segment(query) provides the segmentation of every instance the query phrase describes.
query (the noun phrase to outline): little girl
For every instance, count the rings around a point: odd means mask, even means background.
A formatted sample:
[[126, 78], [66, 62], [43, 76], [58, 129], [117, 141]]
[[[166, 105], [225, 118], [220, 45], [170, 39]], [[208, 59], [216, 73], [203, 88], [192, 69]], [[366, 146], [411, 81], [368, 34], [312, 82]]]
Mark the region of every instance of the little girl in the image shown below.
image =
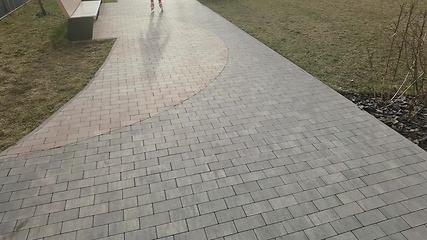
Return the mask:
[[[151, 0], [151, 12], [155, 11], [154, 10], [154, 0]], [[163, 10], [163, 8], [161, 0], [158, 0], [159, 4], [159, 8], [160, 8], [162, 12]]]

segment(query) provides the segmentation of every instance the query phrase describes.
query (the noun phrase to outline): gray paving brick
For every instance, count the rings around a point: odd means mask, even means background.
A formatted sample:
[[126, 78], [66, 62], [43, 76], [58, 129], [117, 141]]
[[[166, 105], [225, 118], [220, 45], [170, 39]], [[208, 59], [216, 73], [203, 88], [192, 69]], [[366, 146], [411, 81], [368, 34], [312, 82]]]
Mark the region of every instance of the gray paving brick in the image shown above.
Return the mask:
[[303, 216], [303, 217], [296, 218], [284, 221], [282, 223], [288, 233], [298, 232], [299, 231], [310, 228], [314, 226], [311, 220], [307, 216]]
[[166, 212], [161, 213], [152, 215], [145, 216], [140, 218], [140, 225], [141, 229], [148, 228], [163, 224], [171, 222], [170, 221], [170, 217], [168, 213]]
[[358, 190], [356, 189], [357, 190], [353, 190], [346, 192], [338, 194], [337, 195], [337, 196], [340, 200], [342, 203], [346, 204], [360, 200], [365, 198], [363, 194]]
[[202, 181], [201, 175], [200, 174], [196, 174], [196, 175], [187, 176], [176, 179], [177, 185], [179, 187], [191, 185], [197, 183], [201, 183]]
[[215, 212], [216, 217], [219, 223], [221, 223], [237, 219], [244, 218], [246, 215], [242, 207], [234, 207], [236, 208], [232, 208], [219, 211]]
[[29, 232], [28, 228], [27, 230], [24, 230], [17, 232], [8, 233], [0, 235], [1, 238], [4, 239], [27, 239]]
[[[146, 168], [138, 168], [138, 169], [122, 172], [120, 174], [123, 180], [146, 176], [147, 175]], [[112, 175], [114, 176], [119, 176], [119, 174], [117, 173], [115, 174]]]
[[[40, 215], [42, 216], [38, 216], [30, 218], [21, 219], [16, 222], [16, 226], [14, 230], [15, 231], [19, 231], [19, 230], [32, 228], [39, 227], [46, 225], [47, 225], [48, 219], [48, 215]], [[8, 222], [9, 224], [12, 223], [15, 227], [15, 222]]]
[[233, 175], [235, 176], [231, 176], [219, 179], [217, 181], [219, 187], [235, 186], [235, 185], [243, 183], [243, 181], [240, 175]]
[[74, 231], [78, 230], [92, 227], [93, 222], [93, 218], [91, 215], [90, 217], [80, 218], [73, 220], [63, 222], [62, 227], [62, 232], [67, 232]]
[[9, 202], [7, 201], [12, 201], [11, 197], [12, 193], [13, 192], [7, 192], [9, 193], [4, 193], [0, 194], [0, 203]]
[[217, 189], [209, 191], [208, 190], [208, 195], [210, 200], [215, 200], [217, 199], [229, 197], [235, 195], [235, 193], [232, 187], [227, 187], [223, 188]]
[[224, 200], [223, 199], [219, 199], [217, 200], [211, 201], [204, 203], [202, 203], [198, 204], [198, 207], [201, 214], [205, 214], [218, 211], [221, 210], [226, 209], [227, 207]]
[[193, 194], [193, 190], [192, 190], [191, 186], [183, 186], [185, 187], [180, 187], [172, 189], [169, 189], [165, 191], [166, 195], [166, 199], [171, 199], [186, 196]]
[[65, 208], [65, 201], [60, 201], [62, 202], [57, 202], [48, 204], [38, 205], [36, 208], [35, 215], [42, 215], [50, 213], [55, 212], [63, 211]]
[[154, 213], [158, 213], [167, 211], [180, 208], [182, 207], [181, 199], [177, 198], [173, 199], [159, 202], [155, 202], [153, 203]]
[[58, 239], [65, 240], [75, 240], [77, 235], [76, 232], [71, 232], [63, 234], [55, 235], [48, 237], [47, 237], [43, 239], [50, 240]]
[[308, 240], [308, 239], [304, 232], [302, 230], [301, 232], [297, 232], [289, 234], [276, 238], [278, 240]]
[[327, 197], [319, 199], [313, 201], [314, 205], [320, 210], [324, 210], [330, 208], [336, 207], [337, 206], [342, 205], [342, 202], [335, 196], [330, 196], [328, 197]]
[[336, 233], [340, 234], [362, 227], [362, 225], [355, 216], [350, 216], [330, 223], [336, 232]]
[[164, 172], [171, 171], [172, 169], [171, 170], [171, 165], [169, 164], [162, 164], [164, 165], [160, 165], [147, 167], [147, 175], [148, 175]]
[[327, 209], [329, 210], [320, 211], [312, 214], [308, 216], [315, 226], [320, 225], [327, 223], [338, 220], [340, 218], [336, 212], [332, 209]]
[[399, 179], [395, 179], [380, 183], [381, 186], [388, 192], [389, 192], [402, 189], [407, 187], [407, 186], [404, 182]]
[[29, 197], [33, 197], [38, 196], [39, 192], [40, 192], [40, 188], [32, 188], [28, 189], [11, 192], [10, 194], [7, 193], [4, 193], [4, 196], [6, 196], [6, 194], [8, 194], [9, 197], [10, 195], [9, 201], [15, 200], [17, 199], [21, 199]]
[[299, 192], [302, 192], [303, 190], [299, 184], [297, 183], [291, 183], [293, 184], [282, 185], [284, 186], [275, 187], [275, 189], [279, 194], [280, 196], [284, 196], [292, 194]]
[[427, 201], [425, 198], [421, 197], [416, 197], [418, 198], [414, 198], [401, 202], [408, 210], [412, 212], [415, 211], [426, 208]]
[[374, 184], [376, 185], [372, 185], [359, 189], [366, 197], [371, 197], [375, 195], [382, 194], [380, 193], [385, 193], [387, 190], [383, 188], [380, 184]]
[[270, 189], [266, 189], [258, 191], [251, 192], [251, 195], [255, 202], [256, 201], [261, 201], [265, 200], [279, 197], [279, 196], [277, 192], [274, 188], [268, 188]]
[[280, 209], [268, 212], [262, 213], [262, 215], [266, 223], [268, 224], [280, 222], [291, 219], [293, 218], [291, 214], [288, 209], [284, 208], [282, 209]]
[[202, 178], [203, 181], [207, 181], [216, 180], [227, 177], [227, 176], [224, 170], [222, 169], [218, 169], [220, 170], [216, 170], [200, 174]]
[[[163, 172], [160, 175], [163, 181], [164, 180], [176, 179], [186, 176], [185, 170], [184, 169], [180, 169], [178, 170]], [[179, 187], [179, 184], [177, 180], [178, 185]]]
[[188, 232], [175, 235], [174, 238], [176, 240], [207, 240], [205, 232], [203, 229], [199, 229], [199, 230], [190, 231]]
[[277, 224], [273, 224], [258, 228], [254, 229], [255, 233], [260, 240], [269, 239], [281, 236], [288, 234], [287, 233], [284, 227], [279, 223], [275, 223]]
[[199, 193], [187, 196], [181, 197], [183, 207], [190, 206], [190, 205], [194, 205], [206, 202], [210, 201], [209, 200], [208, 196], [206, 192], [201, 192], [203, 193]]
[[364, 240], [370, 240], [377, 239], [386, 235], [378, 226], [374, 225], [369, 225], [371, 226], [364, 227], [353, 231], [353, 232], [357, 239]]
[[117, 212], [112, 212], [101, 214], [95, 215], [93, 219], [93, 226], [98, 226], [116, 222], [123, 221], [124, 219], [124, 212], [122, 211], [115, 211]]
[[358, 201], [357, 203], [366, 211], [377, 208], [381, 207], [386, 205], [386, 203], [379, 197], [376, 196], [372, 197]]
[[[15, 221], [10, 221], [12, 222], [8, 222], [2, 223], [0, 225], [0, 234], [4, 234], [13, 232], [15, 228], [15, 225], [19, 226], [24, 225], [18, 221], [18, 223]], [[18, 229], [22, 229], [22, 227], [17, 227]]]
[[125, 239], [128, 240], [128, 239], [133, 240], [137, 240], [141, 239], [141, 236], [145, 236], [143, 237], [148, 240], [156, 239], [156, 231], [154, 227], [152, 228], [145, 229], [129, 232], [125, 233]]
[[156, 227], [158, 237], [162, 237], [169, 236], [184, 232], [188, 231], [187, 225], [185, 220], [181, 220], [183, 221], [179, 221], [166, 224], [162, 225]]
[[218, 223], [217, 218], [216, 220], [215, 214], [211, 213], [212, 214], [207, 214], [199, 216], [192, 218], [187, 219], [188, 229], [191, 231], [197, 229], [199, 229], [214, 225]]
[[354, 235], [353, 233], [349, 232], [335, 236], [331, 238], [328, 239], [332, 240], [357, 240], [357, 239]]
[[51, 202], [52, 196], [51, 194], [46, 194], [48, 195], [36, 196], [38, 197], [25, 198], [23, 202], [21, 207], [23, 208], [35, 206], [43, 204], [46, 204]]
[[79, 197], [80, 195], [80, 191], [78, 189], [74, 189], [74, 190], [65, 191], [61, 192], [53, 193], [52, 200], [52, 202], [67, 200], [71, 199], [75, 199]]
[[240, 194], [247, 193], [253, 191], [260, 190], [260, 189], [259, 185], [255, 182], [247, 182], [249, 183], [244, 183], [236, 185], [233, 186], [234, 191], [235, 189], [236, 194]]
[[231, 235], [224, 238], [226, 240], [256, 240], [258, 239], [255, 234], [254, 231], [250, 230], [252, 231], [247, 231]]
[[[19, 179], [19, 181], [38, 180], [43, 179], [45, 177], [46, 173], [46, 171], [45, 171], [41, 170], [43, 171], [32, 172], [28, 173], [20, 174]], [[56, 179], [55, 180], [56, 182]]]
[[[224, 171], [227, 177], [228, 176], [233, 176], [238, 175], [243, 173], [247, 173], [249, 172], [249, 168], [245, 165], [238, 165], [240, 166], [228, 167], [230, 168], [225, 168]], [[243, 180], [242, 181], [243, 183]]]
[[389, 192], [379, 195], [379, 196], [382, 200], [388, 204], [392, 204], [398, 202], [408, 199], [401, 191], [397, 190], [398, 191]]
[[[267, 212], [273, 210], [272, 205], [269, 201], [261, 201], [263, 202], [259, 202], [248, 204], [243, 206], [243, 208], [247, 216]], [[278, 198], [277, 201], [278, 201], [282, 200]]]
[[[201, 215], [200, 214], [197, 205], [192, 205], [190, 206], [173, 210], [169, 211], [171, 221], [176, 221], [189, 218], [190, 218]], [[189, 223], [189, 227], [190, 229], [190, 225]], [[188, 223], [188, 220], [187, 221]]]
[[100, 204], [92, 205], [88, 206], [79, 208], [79, 217], [93, 216], [94, 215], [106, 213], [108, 212], [108, 204], [106, 203], [102, 203], [104, 204]]
[[123, 198], [123, 194], [122, 190], [120, 190], [116, 191], [110, 192], [98, 194], [95, 195], [95, 204], [105, 203], [108, 202], [121, 199]]
[[109, 182], [107, 186], [108, 186], [108, 191], [113, 191], [120, 190], [124, 189], [131, 188], [135, 187], [135, 184], [133, 179], [130, 179], [126, 180], [113, 182]]
[[26, 218], [33, 217], [35, 212], [36, 207], [28, 207], [30, 208], [25, 208], [17, 210], [10, 211], [6, 212], [3, 218], [2, 222], [7, 222], [22, 219]]
[[294, 196], [290, 195], [286, 196], [285, 196], [268, 200], [273, 208], [274, 209], [278, 209], [288, 207], [295, 205], [299, 204], [298, 203]]
[[385, 206], [379, 209], [383, 215], [387, 217], [388, 218], [393, 218], [400, 215], [403, 215], [410, 212], [409, 211], [402, 203], [396, 203], [394, 204]]
[[28, 189], [30, 185], [30, 181], [26, 181], [24, 182], [14, 183], [6, 184], [6, 182], [3, 182], [4, 185], [3, 186], [1, 190], [1, 193], [11, 192], [16, 191]]
[[311, 202], [307, 202], [301, 204], [295, 205], [288, 207], [289, 211], [291, 212], [292, 216], [297, 217], [304, 216], [318, 211], [315, 205]]
[[353, 202], [354, 203], [351, 203], [336, 207], [334, 209], [338, 215], [342, 218], [353, 215], [363, 212], [363, 210], [357, 203]]
[[120, 200], [112, 201], [108, 203], [108, 211], [111, 212], [124, 209], [135, 207], [138, 205], [137, 202], [137, 198], [135, 197], [130, 197], [132, 198], [128, 198]]
[[186, 167], [185, 170], [187, 175], [191, 175], [198, 174], [210, 171], [210, 169], [208, 165], [206, 164], [202, 164], [204, 165], [200, 165], [191, 167]]
[[110, 236], [122, 233], [130, 232], [136, 230], [138, 230], [140, 227], [139, 219], [129, 219], [131, 220], [127, 220], [109, 224], [109, 229], [108, 231]]
[[160, 182], [161, 180], [160, 174], [155, 174], [151, 175], [139, 177], [136, 177], [135, 180], [135, 185], [138, 186]]
[[98, 239], [103, 238], [108, 236], [108, 225], [105, 225], [101, 226], [89, 228], [88, 228], [80, 230], [77, 231], [77, 239], [87, 239], [89, 240], [94, 239]]
[[424, 211], [418, 211], [402, 216], [402, 217], [405, 221], [407, 223], [412, 227], [414, 227], [427, 223], [427, 213]]
[[253, 203], [254, 201], [249, 193], [245, 193], [247, 194], [242, 194], [225, 198], [226, 203], [229, 208], [235, 207], [237, 206], [241, 206], [249, 203]]
[[377, 224], [379, 228], [381, 228], [382, 231], [388, 235], [403, 231], [410, 228], [410, 226], [400, 217], [395, 217], [397, 218], [390, 219], [383, 222]]
[[299, 192], [294, 194], [295, 199], [300, 203], [311, 201], [318, 199], [322, 197], [318, 191], [314, 189], [310, 190], [304, 191], [303, 192]]
[[303, 189], [304, 190], [308, 190], [321, 187], [326, 185], [324, 181], [320, 178], [314, 178], [312, 179], [311, 179], [299, 182], [299, 184]]
[[94, 204], [94, 200], [95, 200], [93, 195], [91, 196], [83, 197], [79, 198], [71, 199], [66, 200], [65, 210], [66, 208], [66, 210], [79, 207], [82, 207]]
[[378, 209], [374, 209], [374, 210], [369, 211], [356, 215], [356, 217], [362, 224], [362, 225], [366, 226], [383, 221], [387, 219]]
[[132, 208], [125, 209], [124, 212], [124, 220], [128, 220], [130, 219], [137, 218], [145, 216], [152, 215], [153, 213], [153, 208], [151, 204], [147, 204], [149, 205], [140, 206]]
[[224, 223], [220, 224], [205, 228], [205, 231], [208, 239], [213, 239], [229, 235], [236, 233], [237, 231], [233, 223], [231, 222], [226, 222], [228, 223]]
[[138, 197], [138, 205], [143, 205], [157, 202], [161, 201], [166, 200], [165, 192], [163, 191], [159, 191], [161, 192], [157, 192], [143, 195], [139, 196]]
[[60, 222], [74, 219], [78, 218], [79, 213], [79, 209], [77, 208], [73, 209], [59, 212], [51, 213], [49, 214], [49, 218], [48, 223], [51, 224]]
[[264, 220], [261, 215], [254, 215], [247, 217], [238, 219], [234, 221], [236, 227], [239, 233], [240, 232], [246, 231], [251, 229], [255, 229], [266, 225], [265, 221]]
[[194, 194], [195, 193], [205, 192], [211, 190], [219, 188], [217, 181], [213, 180], [211, 181], [205, 182], [194, 184], [192, 186]]
[[103, 184], [101, 185], [91, 186], [83, 188], [80, 189], [80, 196], [82, 197], [99, 194], [104, 193], [106, 193], [108, 191], [107, 184]]
[[59, 223], [57, 224], [53, 224], [40, 227], [32, 228], [28, 234], [28, 238], [26, 239], [37, 239], [45, 237], [47, 237], [59, 234], [61, 230], [61, 224]]
[[339, 183], [342, 187], [343, 188], [347, 191], [348, 191], [361, 188], [366, 186], [368, 185], [359, 178], [355, 178], [347, 181], [341, 182]]
[[427, 194], [427, 190], [421, 186], [420, 185], [417, 185], [402, 189], [401, 191], [406, 197], [411, 198], [422, 196]]
[[304, 232], [310, 240], [321, 239], [323, 239], [334, 236], [337, 234], [330, 224], [323, 224], [325, 225], [316, 226], [316, 227], [305, 230], [304, 231]]
[[403, 232], [403, 234], [407, 239], [414, 240], [420, 240], [424, 239], [427, 233], [427, 227], [423, 226], [418, 226], [420, 227], [413, 228]]
[[263, 179], [267, 177], [263, 171], [254, 171], [256, 172], [251, 172], [242, 174], [240, 175], [242, 178], [243, 182], [249, 182], [258, 180]]

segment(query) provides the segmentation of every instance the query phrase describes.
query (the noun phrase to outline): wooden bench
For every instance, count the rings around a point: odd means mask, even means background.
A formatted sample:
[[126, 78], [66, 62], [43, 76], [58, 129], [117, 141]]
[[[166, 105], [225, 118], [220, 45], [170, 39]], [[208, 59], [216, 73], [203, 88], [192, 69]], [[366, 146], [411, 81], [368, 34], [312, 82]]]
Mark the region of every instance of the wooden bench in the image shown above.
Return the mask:
[[74, 0], [56, 0], [61, 9], [63, 13], [68, 19], [68, 32], [67, 36], [70, 41], [81, 40], [88, 40], [92, 39], [93, 34], [93, 30], [94, 20], [98, 18], [99, 11], [101, 3], [101, 0], [92, 0], [88, 1]]

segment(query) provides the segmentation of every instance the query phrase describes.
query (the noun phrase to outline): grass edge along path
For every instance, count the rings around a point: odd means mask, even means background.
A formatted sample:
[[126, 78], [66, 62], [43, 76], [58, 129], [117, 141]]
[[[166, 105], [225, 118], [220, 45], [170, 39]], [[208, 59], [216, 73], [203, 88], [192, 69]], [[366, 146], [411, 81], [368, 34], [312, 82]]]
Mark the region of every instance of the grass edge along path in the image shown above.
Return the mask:
[[49, 14], [45, 16], [39, 16], [40, 10], [36, 0], [31, 0], [26, 4], [0, 21], [0, 151], [7, 149], [36, 128], [84, 88], [93, 77], [105, 61], [113, 45], [114, 40], [72, 42], [66, 41], [66, 25], [67, 21], [63, 16], [54, 0], [43, 0], [44, 5]]
[[[338, 92], [357, 92], [366, 93], [370, 92], [371, 84], [369, 80], [369, 55], [367, 49], [374, 53], [374, 67], [379, 70], [374, 73], [374, 79], [381, 79], [389, 48], [393, 25], [399, 16], [400, 6], [403, 3], [409, 4], [412, 0], [362, 0], [358, 1], [350, 0], [298, 0], [267, 0], [263, 1], [255, 0], [197, 0], [219, 14], [240, 28], [296, 64]], [[427, 1], [418, 1], [417, 5], [420, 11], [427, 9]], [[376, 81], [378, 85], [375, 89], [381, 89], [380, 81]], [[399, 86], [400, 82], [390, 84]]]

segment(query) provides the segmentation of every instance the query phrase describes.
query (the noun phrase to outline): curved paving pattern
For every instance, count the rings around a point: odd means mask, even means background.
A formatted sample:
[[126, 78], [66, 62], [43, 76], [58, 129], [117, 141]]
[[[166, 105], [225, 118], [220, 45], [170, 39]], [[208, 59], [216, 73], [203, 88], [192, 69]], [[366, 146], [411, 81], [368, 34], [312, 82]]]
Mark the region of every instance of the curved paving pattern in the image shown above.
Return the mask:
[[[229, 58], [226, 66], [216, 80], [191, 98], [155, 116], [117, 130], [66, 146], [13, 157], [3, 157], [0, 166], [0, 239], [159, 239], [174, 240], [237, 239], [316, 240], [320, 239], [341, 240], [424, 240], [427, 233], [427, 153], [356, 106], [290, 62], [198, 3], [194, 0], [164, 0], [166, 11], [163, 16], [173, 32], [177, 25], [184, 26], [189, 33], [200, 30], [210, 36], [219, 36], [229, 49]], [[145, 28], [150, 21], [147, 8], [138, 0], [119, 0], [128, 11], [114, 9], [114, 5], [103, 5], [104, 18], [116, 18], [105, 31], [114, 31], [122, 17], [130, 30], [135, 25]], [[129, 52], [119, 58], [130, 56], [142, 46], [135, 37], [124, 39]], [[140, 65], [134, 65], [134, 69], [126, 74], [141, 73]], [[158, 36], [161, 42], [167, 37], [161, 32]], [[152, 19], [156, 22], [157, 12]]]
[[[224, 43], [218, 36], [196, 25], [181, 22], [168, 17], [164, 14], [151, 14], [131, 10], [143, 8], [142, 4], [129, 4], [122, 0], [117, 4], [104, 4], [93, 37], [99, 39], [105, 38], [118, 37], [114, 47], [106, 62], [87, 88], [40, 127], [22, 140], [16, 145], [5, 151], [2, 155], [15, 155], [53, 148], [76, 142], [132, 124], [136, 122], [153, 116], [191, 97], [212, 82], [219, 74], [225, 66], [228, 55], [228, 51]], [[114, 14], [114, 11], [134, 13], [126, 17]], [[134, 18], [139, 18], [139, 24], [131, 24]]]

